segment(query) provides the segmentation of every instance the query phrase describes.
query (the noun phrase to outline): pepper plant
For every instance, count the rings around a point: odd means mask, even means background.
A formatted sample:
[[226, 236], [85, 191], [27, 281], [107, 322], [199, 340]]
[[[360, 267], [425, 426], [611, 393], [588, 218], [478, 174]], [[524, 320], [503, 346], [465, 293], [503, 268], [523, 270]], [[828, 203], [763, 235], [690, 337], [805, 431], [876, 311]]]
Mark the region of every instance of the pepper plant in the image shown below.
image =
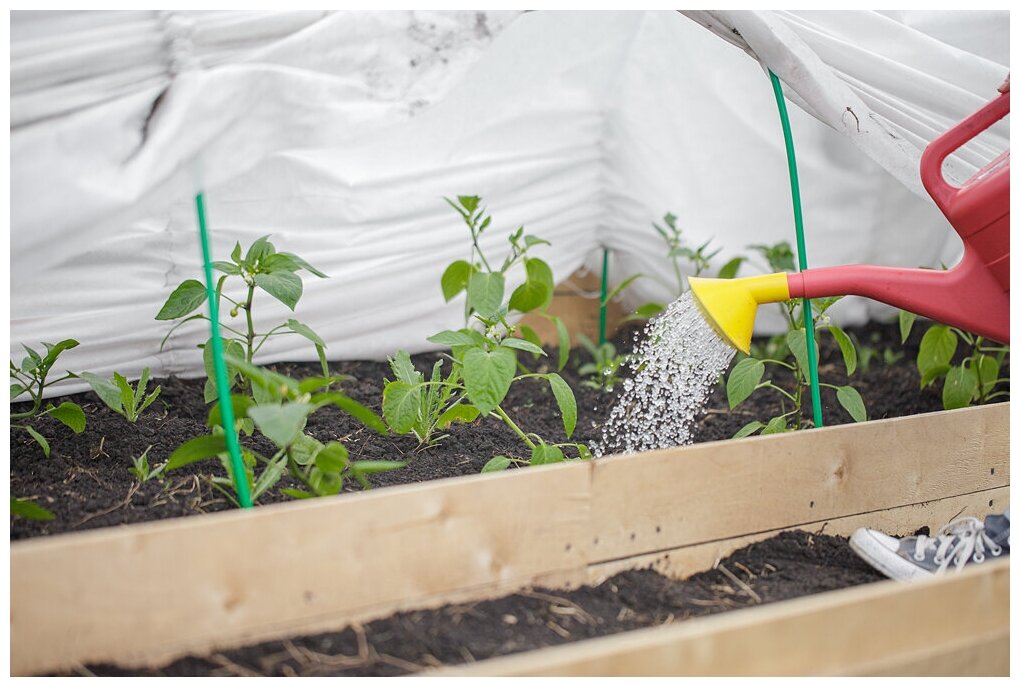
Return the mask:
[[[329, 375], [325, 354], [326, 343], [310, 327], [292, 318], [263, 332], [256, 331], [253, 318], [254, 298], [257, 290], [266, 293], [294, 310], [303, 293], [303, 282], [297, 272], [304, 270], [320, 278], [327, 276], [295, 254], [277, 251], [267, 235], [255, 240], [242, 257], [242, 244], [237, 243], [230, 256], [230, 261], [215, 261], [212, 266], [224, 275], [217, 280], [216, 293], [219, 302], [225, 300], [232, 304], [229, 313], [232, 319], [244, 314], [245, 321], [242, 329], [221, 322], [219, 327], [232, 335], [224, 338], [224, 353], [251, 363], [255, 355], [272, 336], [296, 334], [307, 339], [315, 346], [324, 374]], [[206, 287], [200, 280], [190, 279], [181, 283], [170, 295], [156, 316], [156, 320], [177, 321], [164, 338], [160, 350], [178, 327], [192, 320], [208, 320], [208, 316], [202, 313], [191, 314], [206, 302]], [[207, 377], [204, 394], [207, 403], [216, 398], [211, 345], [207, 341], [203, 348], [203, 359]], [[257, 393], [240, 375], [236, 367], [228, 366], [228, 378], [232, 388], [240, 381], [245, 390]], [[244, 296], [237, 300], [224, 292], [228, 281], [231, 285], [237, 282], [243, 283]]]
[[[917, 368], [921, 376], [920, 387], [924, 389], [940, 379], [944, 379], [942, 394], [943, 407], [948, 410], [987, 402], [995, 399], [1009, 397], [1009, 378], [1000, 376], [1003, 363], [1010, 347], [987, 342], [984, 338], [957, 328], [938, 323], [932, 323], [921, 339], [916, 362]], [[917, 316], [901, 310], [900, 319], [901, 341], [906, 342]], [[962, 341], [964, 346], [962, 359], [957, 363], [953, 362]]]
[[[402, 468], [406, 463], [395, 461], [351, 460], [347, 450], [340, 442], [333, 441], [323, 444], [304, 432], [308, 417], [322, 408], [333, 405], [382, 435], [388, 434], [385, 425], [376, 413], [341, 392], [329, 388], [342, 377], [311, 377], [300, 381], [253, 365], [244, 359], [227, 356], [227, 360], [250, 385], [261, 390], [260, 396], [266, 400], [256, 403], [248, 395], [236, 394], [231, 397], [237, 426], [248, 420], [277, 448], [272, 456], [266, 456], [246, 446], [242, 450], [245, 475], [253, 502], [265, 495], [286, 473], [302, 484], [301, 488], [285, 488], [280, 491], [294, 498], [334, 495], [342, 489], [345, 479], [352, 478], [365, 488], [369, 487], [367, 475]], [[221, 461], [228, 477], [212, 477], [209, 483], [237, 505], [232, 468], [221, 423], [220, 405], [216, 403], [211, 408], [207, 422], [212, 429], [211, 434], [194, 438], [177, 448], [166, 463], [165, 473], [199, 461], [213, 459]]]
[[79, 376], [88, 382], [92, 389], [109, 408], [132, 423], [136, 422], [141, 413], [153, 403], [159, 396], [161, 392], [161, 387], [157, 385], [151, 394], [146, 397], [145, 392], [148, 384], [150, 372], [149, 368], [145, 368], [134, 388], [125, 377], [114, 371], [113, 379], [106, 379], [90, 372], [82, 372]]
[[65, 339], [55, 344], [43, 342], [45, 355], [23, 344], [27, 355], [19, 365], [10, 360], [10, 400], [13, 401], [23, 394], [28, 394], [32, 405], [28, 410], [10, 413], [11, 428], [24, 430], [38, 443], [47, 458], [50, 454], [50, 447], [47, 439], [28, 423], [46, 415], [54, 418], [72, 430], [76, 434], [82, 433], [86, 425], [85, 413], [78, 404], [66, 401], [57, 406], [50, 402], [44, 405], [43, 398], [44, 392], [47, 387], [70, 378], [76, 378], [76, 374], [65, 371], [65, 375], [55, 380], [50, 380], [49, 375], [58, 358], [64, 351], [77, 347], [80, 343], [73, 339]]
[[[734, 409], [757, 391], [764, 389], [779, 395], [781, 413], [765, 421], [753, 420], [740, 429], [733, 437], [738, 438], [757, 433], [770, 434], [804, 428], [804, 420], [801, 411], [805, 397], [810, 397], [810, 388], [806, 332], [799, 314], [799, 305], [787, 303], [786, 307], [790, 312], [792, 326], [782, 338], [782, 348], [789, 351], [791, 356], [787, 358], [758, 357], [754, 352], [738, 361], [731, 371], [726, 382], [726, 392], [730, 409]], [[847, 376], [852, 376], [857, 368], [857, 353], [854, 343], [844, 330], [829, 321], [825, 313], [840, 297], [812, 300], [817, 355], [817, 341], [821, 332], [827, 332], [835, 341], [841, 353]], [[840, 404], [856, 422], [867, 421], [867, 412], [861, 394], [852, 386], [820, 382], [820, 386], [833, 389]], [[794, 378], [793, 388], [785, 388], [771, 378], [766, 379], [765, 374], [769, 367], [787, 369]]]
[[[446, 409], [440, 411], [436, 422], [470, 421], [477, 417], [495, 417], [507, 425], [523, 442], [530, 452], [529, 458], [495, 456], [482, 471], [501, 470], [513, 463], [536, 465], [566, 460], [565, 448], [576, 451], [578, 458], [590, 458], [590, 451], [584, 444], [547, 442], [536, 434], [523, 431], [501, 405], [513, 384], [532, 377], [547, 381], [560, 411], [567, 439], [573, 434], [577, 418], [576, 400], [570, 387], [557, 372], [530, 372], [517, 358], [522, 351], [538, 358], [546, 355], [534, 330], [510, 322], [511, 315], [543, 311], [552, 299], [554, 284], [553, 273], [545, 262], [529, 253], [531, 249], [549, 242], [525, 232], [522, 226], [508, 236], [510, 250], [501, 263], [490, 262], [479, 240], [492, 223], [478, 196], [459, 196], [456, 201], [445, 199], [461, 217], [471, 234], [470, 259], [454, 261], [443, 273], [440, 286], [447, 301], [465, 292], [465, 321], [475, 326], [441, 332], [427, 339], [449, 349], [448, 359], [452, 362], [451, 372], [444, 379], [436, 366], [429, 382], [404, 370], [403, 377], [387, 383], [384, 393], [384, 413], [396, 433], [408, 433], [422, 418], [436, 415], [435, 399]], [[555, 323], [560, 336], [559, 370], [567, 363], [570, 342], [561, 319], [545, 315]], [[506, 274], [518, 264], [524, 267], [525, 281], [507, 296]], [[442, 391], [432, 397], [432, 412], [422, 413], [423, 401], [438, 388]]]

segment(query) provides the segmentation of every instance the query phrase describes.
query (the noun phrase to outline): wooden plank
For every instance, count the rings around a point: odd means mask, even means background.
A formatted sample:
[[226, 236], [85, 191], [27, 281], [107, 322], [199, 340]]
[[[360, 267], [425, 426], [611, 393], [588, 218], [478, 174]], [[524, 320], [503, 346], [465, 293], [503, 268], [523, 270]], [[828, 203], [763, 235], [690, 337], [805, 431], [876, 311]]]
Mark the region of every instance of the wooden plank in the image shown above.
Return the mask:
[[[326, 630], [403, 609], [498, 595], [545, 580], [584, 581], [591, 567], [678, 548], [758, 535], [766, 531], [1003, 488], [1008, 485], [1008, 407], [985, 407], [818, 431], [687, 447], [658, 453], [447, 480], [340, 497], [13, 543], [11, 547], [11, 655], [14, 674], [64, 670], [80, 663], [115, 660], [125, 665], [152, 664], [184, 653], [226, 647], [300, 631]], [[173, 604], [153, 604], [153, 598], [173, 599]], [[899, 478], [896, 465], [908, 466]], [[817, 497], [820, 506], [803, 506]]]
[[470, 588], [513, 584], [518, 587], [550, 569], [574, 569], [586, 563], [583, 550], [568, 545], [587, 534], [589, 483], [587, 471], [556, 465], [546, 469], [513, 473], [511, 490], [499, 476], [485, 476], [277, 506], [76, 535], [55, 536], [11, 546], [11, 671], [16, 674], [63, 670], [80, 663], [114, 660], [129, 665], [155, 662], [187, 652], [276, 635], [327, 619], [340, 623], [358, 609], [398, 607], [403, 601]]
[[741, 442], [716, 442], [596, 461], [593, 474], [593, 561], [614, 559], [730, 537], [756, 523], [755, 531], [779, 529], [793, 523], [813, 522], [999, 487], [1009, 484], [1009, 404], [1002, 404], [820, 429], [800, 434], [797, 442], [787, 442], [788, 434], [757, 437]]
[[[888, 581], [651, 629], [635, 631], [482, 662], [463, 667], [434, 671], [436, 676], [708, 676], [851, 675], [881, 667], [922, 671], [916, 657], [935, 646], [951, 651], [977, 637], [997, 637], [1009, 631], [1009, 563], [1006, 559], [967, 569], [962, 573], [910, 584]], [[987, 650], [997, 671], [1003, 667], [1001, 642]], [[946, 668], [970, 666], [970, 652], [962, 652]]]
[[866, 663], [854, 674], [865, 676], [929, 676], [933, 677], [952, 676], [989, 677], [1010, 675], [1009, 629], [1005, 628], [987, 635], [959, 636], [953, 644], [928, 647], [918, 652], [871, 663]]
[[933, 530], [962, 514], [981, 518], [992, 513], [1000, 513], [1009, 505], [1009, 487], [1005, 486], [975, 493], [827, 520], [792, 524], [782, 528], [647, 554], [589, 565], [585, 579], [560, 580], [564, 585], [597, 584], [619, 572], [636, 568], [649, 567], [668, 577], [683, 578], [700, 571], [712, 568], [721, 559], [738, 549], [757, 541], [761, 541], [785, 530], [798, 529], [847, 537], [860, 527], [867, 527], [898, 535], [910, 535], [925, 525]]

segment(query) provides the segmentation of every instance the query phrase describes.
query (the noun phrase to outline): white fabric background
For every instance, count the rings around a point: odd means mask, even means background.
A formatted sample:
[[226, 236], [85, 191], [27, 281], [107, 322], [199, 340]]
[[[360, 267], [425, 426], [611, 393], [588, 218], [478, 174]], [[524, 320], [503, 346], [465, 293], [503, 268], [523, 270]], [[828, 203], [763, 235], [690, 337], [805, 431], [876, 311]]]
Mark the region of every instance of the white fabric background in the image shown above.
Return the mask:
[[[772, 90], [761, 64], [718, 36], [738, 28], [742, 41], [786, 80], [789, 94], [812, 113], [791, 106], [812, 266], [862, 262], [916, 266], [955, 261], [961, 245], [931, 201], [917, 193], [916, 157], [926, 141], [991, 98], [1008, 71], [1008, 13], [710, 13], [690, 18], [671, 12], [134, 13], [13, 13], [11, 54], [11, 357], [21, 360], [20, 344], [74, 337], [83, 343], [61, 360], [69, 369], [135, 375], [147, 365], [157, 374], [200, 374], [199, 343], [208, 336], [198, 322], [180, 329], [162, 354], [157, 347], [170, 325], [151, 319], [176, 283], [201, 274], [191, 193], [198, 182], [205, 187], [216, 254], [224, 258], [232, 246], [270, 232], [279, 248], [299, 253], [332, 278], [307, 277], [296, 315], [327, 339], [330, 359], [381, 358], [399, 348], [426, 350], [426, 335], [462, 323], [460, 304], [443, 304], [438, 279], [446, 263], [466, 254], [466, 231], [441, 196], [482, 194], [495, 219], [486, 245], [496, 252], [519, 224], [554, 243], [541, 251], [561, 280], [582, 265], [597, 267], [602, 246], [612, 250], [611, 280], [639, 271], [668, 278], [670, 268], [651, 222], [671, 210], [693, 244], [714, 238], [720, 264], [752, 243], [794, 240], [785, 153]], [[1009, 145], [1006, 125], [965, 151], [952, 171], [960, 177]], [[312, 359], [315, 351], [298, 337], [279, 337], [260, 360]], [[882, 308], [850, 298], [838, 306], [839, 320], [859, 323]], [[290, 311], [265, 295], [256, 305], [257, 322], [279, 323]], [[652, 280], [640, 280], [629, 293], [631, 302], [667, 297]], [[844, 102], [855, 104], [864, 132], [849, 131]], [[154, 99], [172, 83], [146, 128]], [[764, 311], [758, 324], [765, 330], [776, 323]], [[897, 145], [874, 140], [892, 131]]]

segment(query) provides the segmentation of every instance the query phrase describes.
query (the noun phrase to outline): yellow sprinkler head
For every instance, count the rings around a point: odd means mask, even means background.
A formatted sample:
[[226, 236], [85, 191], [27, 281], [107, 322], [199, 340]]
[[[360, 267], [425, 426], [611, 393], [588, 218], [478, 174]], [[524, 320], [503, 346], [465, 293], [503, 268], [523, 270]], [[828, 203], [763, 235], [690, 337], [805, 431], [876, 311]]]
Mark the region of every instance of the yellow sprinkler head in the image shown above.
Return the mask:
[[722, 339], [744, 353], [748, 354], [758, 304], [788, 300], [790, 296], [787, 276], [784, 272], [773, 274], [733, 279], [688, 278], [689, 285], [703, 316], [713, 327]]

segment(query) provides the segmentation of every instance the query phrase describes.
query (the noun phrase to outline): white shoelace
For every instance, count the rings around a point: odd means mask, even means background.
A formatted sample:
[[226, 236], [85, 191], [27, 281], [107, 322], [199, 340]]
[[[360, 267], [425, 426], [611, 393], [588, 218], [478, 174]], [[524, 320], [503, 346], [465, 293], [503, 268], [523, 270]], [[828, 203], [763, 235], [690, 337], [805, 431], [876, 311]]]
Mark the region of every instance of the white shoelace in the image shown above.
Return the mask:
[[1002, 549], [985, 533], [983, 521], [973, 517], [964, 517], [943, 527], [935, 538], [920, 534], [916, 539], [914, 557], [918, 561], [923, 561], [928, 550], [935, 548], [934, 562], [939, 566], [937, 573], [944, 573], [952, 563], [958, 571], [972, 559], [977, 563], [981, 563], [985, 558], [986, 551], [997, 557], [1002, 553]]

